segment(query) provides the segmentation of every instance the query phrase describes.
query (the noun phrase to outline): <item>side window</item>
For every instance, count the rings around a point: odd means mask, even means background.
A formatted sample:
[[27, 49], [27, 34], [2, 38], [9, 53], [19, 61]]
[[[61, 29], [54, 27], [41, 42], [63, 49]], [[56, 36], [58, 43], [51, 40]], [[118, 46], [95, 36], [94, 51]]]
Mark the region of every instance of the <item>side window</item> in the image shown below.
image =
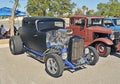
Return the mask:
[[85, 20], [82, 18], [78, 18], [80, 19], [75, 19], [75, 25], [84, 26], [85, 24]]
[[70, 23], [72, 25], [74, 25], [74, 18], [71, 18]]
[[35, 23], [28, 21], [23, 21], [23, 26], [27, 28], [36, 28], [35, 25]]
[[92, 26], [103, 26], [102, 19], [103, 18], [93, 18], [92, 20], [91, 18], [92, 24]]

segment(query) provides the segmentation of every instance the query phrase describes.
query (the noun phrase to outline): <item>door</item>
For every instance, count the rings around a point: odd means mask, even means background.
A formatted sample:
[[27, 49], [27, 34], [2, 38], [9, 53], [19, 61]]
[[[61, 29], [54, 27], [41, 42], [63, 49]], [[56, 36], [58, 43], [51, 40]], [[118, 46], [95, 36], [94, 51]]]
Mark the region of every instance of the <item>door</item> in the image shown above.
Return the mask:
[[43, 32], [38, 32], [35, 26], [36, 25], [30, 25], [29, 23], [29, 26], [26, 26], [22, 28], [22, 32], [21, 36], [26, 47], [27, 47], [38, 52], [44, 52], [46, 49], [46, 34]]
[[74, 29], [73, 30], [73, 35], [81, 35], [84, 39], [85, 37], [85, 19], [83, 18], [74, 18], [74, 20], [72, 24], [71, 22], [70, 28]]

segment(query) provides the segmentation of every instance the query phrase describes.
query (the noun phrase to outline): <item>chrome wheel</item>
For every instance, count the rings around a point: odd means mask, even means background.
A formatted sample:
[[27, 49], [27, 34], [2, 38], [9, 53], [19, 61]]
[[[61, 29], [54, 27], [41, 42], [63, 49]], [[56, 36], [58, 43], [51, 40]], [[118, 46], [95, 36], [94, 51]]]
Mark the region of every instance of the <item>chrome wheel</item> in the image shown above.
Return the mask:
[[47, 67], [50, 73], [54, 74], [57, 73], [58, 70], [58, 66], [56, 62], [53, 58], [49, 58], [47, 61]]
[[45, 69], [48, 74], [54, 77], [58, 77], [62, 75], [64, 68], [64, 64], [62, 58], [56, 54], [48, 54], [46, 55], [45, 64]]

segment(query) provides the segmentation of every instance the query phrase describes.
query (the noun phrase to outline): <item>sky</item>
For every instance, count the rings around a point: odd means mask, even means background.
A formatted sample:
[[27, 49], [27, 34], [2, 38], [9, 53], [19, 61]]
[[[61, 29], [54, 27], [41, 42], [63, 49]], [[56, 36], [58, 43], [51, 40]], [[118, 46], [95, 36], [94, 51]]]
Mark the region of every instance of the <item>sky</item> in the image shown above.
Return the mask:
[[[87, 6], [89, 9], [92, 9], [96, 11], [97, 9], [97, 4], [102, 3], [106, 3], [110, 0], [70, 0], [75, 3], [76, 3], [76, 8], [74, 10], [77, 8], [82, 8], [83, 5]], [[14, 3], [9, 1], [15, 1], [13, 0], [0, 0], [0, 8], [4, 7], [8, 7], [12, 8], [13, 4]], [[26, 10], [27, 0], [19, 0], [20, 7], [18, 7], [18, 10], [23, 11], [25, 12]], [[120, 0], [118, 0], [119, 1], [120, 3]]]

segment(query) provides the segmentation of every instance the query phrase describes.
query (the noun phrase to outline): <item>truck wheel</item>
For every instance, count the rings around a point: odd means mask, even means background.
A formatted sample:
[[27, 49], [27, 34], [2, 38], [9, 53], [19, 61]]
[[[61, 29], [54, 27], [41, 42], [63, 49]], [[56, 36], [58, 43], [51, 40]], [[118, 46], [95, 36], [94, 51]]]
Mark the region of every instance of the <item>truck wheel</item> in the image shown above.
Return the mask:
[[96, 45], [96, 49], [98, 53], [101, 57], [106, 57], [110, 54], [111, 50], [111, 47], [110, 46], [105, 44], [106, 43], [99, 43]]
[[62, 75], [64, 68], [64, 64], [62, 58], [56, 54], [49, 54], [46, 56], [45, 63], [45, 69], [48, 74], [54, 77], [58, 77]]
[[94, 65], [98, 62], [99, 58], [99, 55], [94, 47], [89, 46], [86, 48], [90, 49], [88, 51], [87, 57], [86, 55], [87, 60], [89, 63], [89, 65]]
[[15, 55], [22, 54], [24, 53], [23, 47], [23, 43], [20, 37], [21, 36], [12, 36], [9, 41], [9, 46], [11, 53]]

